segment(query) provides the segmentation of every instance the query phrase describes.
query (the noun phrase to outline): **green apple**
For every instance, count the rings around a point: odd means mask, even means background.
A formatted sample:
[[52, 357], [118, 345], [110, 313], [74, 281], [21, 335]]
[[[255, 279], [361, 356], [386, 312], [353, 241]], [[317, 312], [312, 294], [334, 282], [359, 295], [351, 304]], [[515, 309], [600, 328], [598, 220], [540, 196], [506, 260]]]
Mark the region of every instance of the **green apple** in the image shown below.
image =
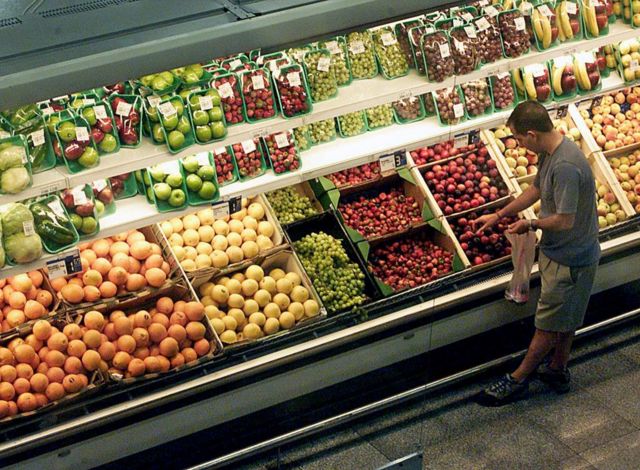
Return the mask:
[[159, 143], [164, 142], [165, 138], [165, 134], [164, 134], [162, 126], [157, 123], [153, 125], [152, 134], [154, 141], [159, 142]]
[[174, 130], [178, 126], [179, 120], [178, 115], [174, 114], [168, 117], [164, 117], [163, 122], [165, 129], [170, 131]]
[[150, 108], [146, 109], [146, 113], [149, 119], [153, 122], [159, 122], [160, 120], [158, 111], [156, 107], [148, 107]]
[[209, 120], [209, 116], [207, 112], [202, 110], [197, 110], [193, 111], [192, 118], [193, 118], [193, 122], [195, 126], [200, 126], [208, 124]]
[[79, 215], [75, 213], [71, 213], [70, 215], [70, 219], [73, 225], [76, 229], [76, 230], [80, 230], [82, 226], [83, 218]]
[[186, 115], [184, 115], [180, 117], [177, 127], [177, 130], [183, 134], [187, 134], [190, 133], [191, 129], [191, 125], [189, 120]]
[[181, 175], [179, 174], [171, 174], [166, 177], [166, 178], [165, 182], [171, 186], [173, 188], [179, 188], [182, 186], [183, 180]]
[[184, 83], [188, 85], [192, 85], [198, 82], [199, 80], [197, 74], [191, 71], [186, 71], [182, 76]]
[[142, 171], [140, 170], [135, 170], [134, 173], [135, 178], [138, 183], [142, 183], [143, 182], [142, 175]]
[[91, 146], [87, 146], [82, 154], [77, 161], [82, 166], [86, 168], [96, 166], [99, 160], [99, 155], [96, 149]]
[[198, 80], [202, 78], [204, 74], [204, 70], [201, 64], [191, 64], [186, 67], [184, 72], [187, 73], [192, 73], [196, 76]]
[[198, 192], [202, 187], [203, 186], [203, 182], [201, 178], [195, 174], [191, 174], [186, 177], [186, 182], [188, 189], [194, 192]]
[[152, 81], [151, 84], [151, 88], [155, 91], [160, 91], [164, 90], [170, 86], [170, 82], [169, 84], [164, 78], [160, 76], [156, 76]]
[[164, 71], [159, 74], [160, 77], [165, 80], [168, 84], [169, 85], [173, 85], [174, 81], [174, 76], [171, 72], [167, 71]]
[[200, 106], [199, 95], [195, 94], [193, 94], [189, 96], [188, 100], [190, 105], [193, 110], [199, 110]]
[[105, 206], [103, 202], [99, 200], [96, 199], [95, 202], [95, 207], [97, 216], [100, 217], [104, 214], [105, 210]]
[[76, 139], [75, 123], [71, 121], [66, 121], [58, 125], [58, 135], [63, 142], [70, 142]]
[[214, 178], [214, 170], [212, 166], [208, 165], [204, 165], [198, 169], [197, 174], [202, 180], [207, 181], [212, 181]]
[[222, 122], [214, 122], [210, 124], [210, 126], [211, 132], [213, 136], [213, 138], [218, 139], [222, 138], [225, 136], [226, 132], [226, 128]]
[[48, 130], [51, 135], [55, 135], [55, 128], [56, 124], [60, 122], [60, 120], [61, 120], [59, 116], [50, 116], [47, 123]]
[[105, 134], [103, 140], [98, 144], [99, 150], [105, 153], [110, 153], [115, 151], [117, 146], [117, 141], [115, 137], [111, 134]]
[[95, 218], [93, 217], [86, 217], [82, 219], [80, 230], [83, 234], [91, 234], [95, 232], [97, 228], [97, 222]]
[[207, 89], [206, 95], [211, 97], [212, 103], [215, 106], [220, 106], [221, 102], [221, 99], [219, 93], [216, 89], [212, 88], [208, 90]]
[[182, 163], [183, 167], [187, 172], [192, 173], [196, 173], [198, 169], [199, 165], [198, 160], [193, 156], [188, 156], [182, 160]]
[[154, 74], [148, 74], [150, 75], [146, 75], [140, 78], [140, 82], [145, 86], [150, 87], [156, 75]]
[[180, 189], [174, 189], [171, 193], [168, 202], [172, 207], [180, 207], [184, 205], [185, 203], [185, 198], [186, 200], [185, 193]]
[[77, 109], [83, 106], [84, 104], [84, 100], [81, 98], [77, 97], [73, 99], [70, 104], [71, 107]]
[[218, 106], [216, 106], [208, 111], [210, 121], [221, 121], [223, 116], [222, 109]]
[[168, 144], [171, 149], [175, 150], [179, 149], [184, 146], [185, 142], [185, 138], [184, 134], [177, 130], [173, 130], [168, 134], [167, 139]]
[[82, 110], [82, 115], [92, 127], [93, 126], [97, 123], [97, 120], [94, 109], [91, 107], [87, 107]]
[[[152, 179], [153, 179], [154, 182], [164, 182], [166, 175], [164, 171], [160, 168], [158, 167], [154, 167], [149, 170]], [[151, 184], [150, 181], [145, 181], [146, 184], [149, 185]]]
[[172, 192], [172, 188], [168, 184], [164, 183], [157, 183], [153, 185], [153, 189], [156, 199], [161, 200], [168, 200]]
[[183, 89], [177, 94], [184, 100], [182, 101], [187, 101], [187, 100], [189, 96], [193, 91], [192, 89]]
[[198, 196], [203, 199], [212, 199], [215, 194], [216, 190], [215, 184], [209, 181], [207, 181], [203, 183], [201, 188], [198, 193]]
[[195, 132], [199, 142], [207, 142], [211, 140], [213, 135], [212, 131], [209, 127], [208, 125], [202, 125], [195, 128]]
[[184, 106], [182, 100], [178, 99], [173, 99], [170, 101], [176, 110], [178, 116], [182, 116], [182, 115], [184, 111]]

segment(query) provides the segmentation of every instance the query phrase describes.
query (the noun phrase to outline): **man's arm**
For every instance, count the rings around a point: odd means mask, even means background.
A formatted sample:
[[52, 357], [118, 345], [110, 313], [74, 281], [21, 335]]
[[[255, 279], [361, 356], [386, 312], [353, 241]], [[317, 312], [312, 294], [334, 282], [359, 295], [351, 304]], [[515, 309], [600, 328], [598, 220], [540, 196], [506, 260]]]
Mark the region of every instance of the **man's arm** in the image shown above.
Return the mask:
[[575, 214], [553, 214], [553, 215], [533, 221], [522, 219], [509, 226], [508, 233], [525, 233], [532, 228], [537, 229], [541, 229], [547, 231], [562, 231], [571, 229], [575, 222]]
[[540, 199], [540, 191], [538, 187], [532, 184], [517, 198], [506, 206], [495, 213], [486, 215], [473, 220], [474, 228], [477, 232], [482, 232], [496, 224], [501, 219], [499, 218], [515, 215], [534, 204], [534, 203]]

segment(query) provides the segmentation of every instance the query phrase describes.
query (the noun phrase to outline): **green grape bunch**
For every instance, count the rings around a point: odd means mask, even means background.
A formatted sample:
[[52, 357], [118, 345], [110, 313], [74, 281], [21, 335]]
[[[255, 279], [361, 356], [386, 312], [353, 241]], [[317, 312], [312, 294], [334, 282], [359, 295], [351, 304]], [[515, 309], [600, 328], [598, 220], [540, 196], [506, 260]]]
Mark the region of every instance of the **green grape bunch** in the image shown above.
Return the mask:
[[308, 197], [300, 194], [292, 187], [287, 187], [266, 194], [267, 198], [274, 210], [278, 219], [283, 224], [288, 224], [316, 215], [318, 212]]

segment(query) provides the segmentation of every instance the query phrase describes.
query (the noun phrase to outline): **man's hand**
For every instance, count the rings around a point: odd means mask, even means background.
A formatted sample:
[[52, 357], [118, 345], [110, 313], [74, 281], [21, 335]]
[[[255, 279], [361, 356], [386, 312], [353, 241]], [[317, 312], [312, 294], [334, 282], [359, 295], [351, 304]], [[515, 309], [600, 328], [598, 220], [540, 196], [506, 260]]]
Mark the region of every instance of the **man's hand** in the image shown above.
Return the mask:
[[471, 221], [473, 229], [476, 234], [480, 234], [494, 225], [499, 221], [499, 216], [495, 213], [489, 214], [479, 217], [476, 219]]
[[525, 233], [529, 231], [531, 226], [531, 222], [525, 219], [521, 219], [514, 223], [509, 226], [507, 232], [513, 234], [521, 234]]

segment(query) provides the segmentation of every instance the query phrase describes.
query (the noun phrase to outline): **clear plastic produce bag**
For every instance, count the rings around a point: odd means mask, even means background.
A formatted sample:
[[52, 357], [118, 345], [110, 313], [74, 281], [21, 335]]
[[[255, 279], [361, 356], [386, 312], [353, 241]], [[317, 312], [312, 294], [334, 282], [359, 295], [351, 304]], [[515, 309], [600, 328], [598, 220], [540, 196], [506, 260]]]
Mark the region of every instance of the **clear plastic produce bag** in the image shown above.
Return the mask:
[[536, 238], [535, 232], [530, 231], [523, 234], [513, 234], [504, 232], [512, 247], [512, 260], [514, 267], [513, 276], [508, 287], [505, 292], [505, 299], [521, 304], [528, 302], [531, 269], [534, 262]]

